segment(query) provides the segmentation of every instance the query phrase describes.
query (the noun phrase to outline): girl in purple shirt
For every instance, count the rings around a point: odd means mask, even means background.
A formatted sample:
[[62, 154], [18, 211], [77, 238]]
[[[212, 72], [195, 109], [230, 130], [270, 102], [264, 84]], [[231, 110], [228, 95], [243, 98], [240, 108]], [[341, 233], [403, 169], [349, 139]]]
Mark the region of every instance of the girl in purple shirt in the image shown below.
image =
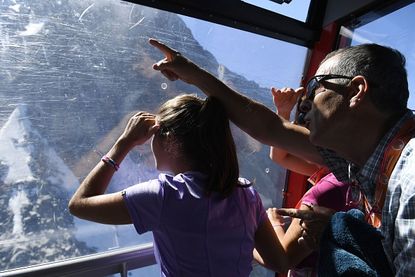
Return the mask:
[[[235, 147], [225, 110], [215, 98], [201, 99], [191, 95], [182, 95], [168, 101], [162, 105], [157, 115], [144, 112], [140, 112], [131, 117], [123, 133], [109, 151], [88, 175], [73, 196], [69, 204], [70, 212], [81, 218], [107, 224], [133, 224], [139, 234], [149, 231], [153, 232], [157, 259], [161, 267], [162, 276], [248, 276], [252, 269], [253, 252], [254, 246], [265, 261], [281, 272], [287, 270], [287, 259], [263, 207], [259, 195], [250, 185], [249, 181], [239, 178], [239, 171]], [[134, 185], [118, 193], [104, 194], [111, 179], [125, 157], [137, 145], [141, 145], [152, 137], [151, 144], [157, 170], [171, 172], [167, 174], [160, 174], [157, 179]]]

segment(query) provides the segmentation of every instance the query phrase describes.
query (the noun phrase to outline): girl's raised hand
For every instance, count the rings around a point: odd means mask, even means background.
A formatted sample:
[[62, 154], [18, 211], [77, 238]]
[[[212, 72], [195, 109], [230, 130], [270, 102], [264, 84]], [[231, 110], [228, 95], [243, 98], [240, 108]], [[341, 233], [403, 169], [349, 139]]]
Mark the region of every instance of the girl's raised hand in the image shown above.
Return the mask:
[[156, 123], [156, 119], [155, 115], [145, 112], [138, 112], [130, 118], [124, 131], [119, 140], [123, 141], [127, 145], [130, 147], [134, 147], [134, 146], [143, 144], [149, 139], [158, 131], [159, 127]]

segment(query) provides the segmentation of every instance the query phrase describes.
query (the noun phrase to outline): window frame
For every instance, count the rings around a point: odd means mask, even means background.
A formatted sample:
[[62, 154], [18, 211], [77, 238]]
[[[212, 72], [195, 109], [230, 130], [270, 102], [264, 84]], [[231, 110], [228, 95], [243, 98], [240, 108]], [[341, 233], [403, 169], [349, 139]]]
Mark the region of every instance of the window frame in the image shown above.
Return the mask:
[[270, 37], [302, 46], [310, 48], [318, 41], [325, 13], [327, 0], [311, 0], [306, 22], [302, 22], [298, 20], [237, 0], [229, 0], [225, 1], [217, 0], [204, 0], [200, 1], [184, 0], [165, 0], [157, 1], [135, 0], [126, 0], [126, 1], [176, 13], [242, 30]]

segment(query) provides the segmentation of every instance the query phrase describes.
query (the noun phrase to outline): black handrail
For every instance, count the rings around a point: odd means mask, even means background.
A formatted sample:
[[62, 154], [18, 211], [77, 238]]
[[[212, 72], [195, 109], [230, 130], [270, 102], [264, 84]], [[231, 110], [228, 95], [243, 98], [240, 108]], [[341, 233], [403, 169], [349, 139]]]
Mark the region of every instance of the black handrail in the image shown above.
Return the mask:
[[154, 253], [153, 242], [132, 247], [129, 247], [86, 256], [79, 257], [57, 262], [54, 262], [11, 270], [4, 271], [0, 272], [0, 276], [4, 277], [17, 276], [21, 277], [28, 276], [57, 277], [69, 276], [78, 277], [105, 276], [113, 274], [120, 273], [122, 277], [127, 275], [128, 271], [152, 265], [156, 263]]

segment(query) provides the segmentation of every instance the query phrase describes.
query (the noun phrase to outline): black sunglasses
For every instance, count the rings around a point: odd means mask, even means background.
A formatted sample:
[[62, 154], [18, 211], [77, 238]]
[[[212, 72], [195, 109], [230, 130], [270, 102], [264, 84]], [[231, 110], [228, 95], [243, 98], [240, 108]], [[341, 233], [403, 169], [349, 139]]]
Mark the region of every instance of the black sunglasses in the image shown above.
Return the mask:
[[[305, 97], [301, 97], [300, 100], [301, 99], [297, 104], [297, 108], [298, 110], [296, 123], [300, 124], [304, 124], [305, 122], [304, 117], [311, 107], [311, 103], [309, 103], [309, 102], [313, 100], [315, 96], [315, 92], [322, 84], [322, 82], [327, 80], [334, 79], [347, 79], [352, 81], [353, 77], [341, 75], [333, 74], [326, 74], [324, 75], [316, 75], [311, 78], [307, 83], [306, 86], [306, 90]], [[306, 103], [303, 101], [308, 101], [308, 103]]]
[[346, 79], [350, 80], [354, 78], [353, 77], [341, 75], [333, 74], [328, 74], [324, 75], [316, 75], [311, 78], [307, 83], [306, 88], [306, 95], [305, 100], [313, 100], [315, 95], [315, 91], [322, 85], [321, 83], [328, 80], [333, 79]]

